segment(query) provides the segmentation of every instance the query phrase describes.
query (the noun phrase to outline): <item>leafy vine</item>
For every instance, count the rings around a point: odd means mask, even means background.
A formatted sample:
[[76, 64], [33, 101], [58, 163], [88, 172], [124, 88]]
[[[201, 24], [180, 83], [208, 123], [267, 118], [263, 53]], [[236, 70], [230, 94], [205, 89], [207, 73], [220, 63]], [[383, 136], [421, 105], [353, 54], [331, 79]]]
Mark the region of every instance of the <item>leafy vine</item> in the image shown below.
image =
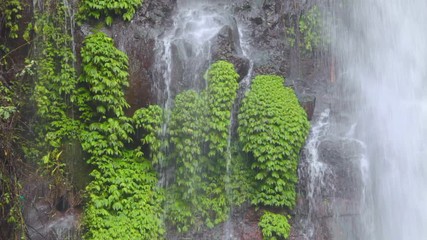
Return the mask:
[[257, 173], [255, 179], [258, 184], [257, 192], [252, 200], [252, 204], [261, 204], [266, 206], [285, 207], [293, 208], [295, 201], [296, 195], [294, 187], [298, 179], [297, 168], [300, 149], [303, 145], [308, 134], [309, 124], [305, 112], [300, 105], [292, 89], [284, 87], [284, 79], [280, 77], [271, 75], [260, 75], [255, 78], [252, 84], [251, 89], [243, 100], [241, 110], [239, 114], [239, 126], [238, 131], [240, 140], [243, 144], [243, 150], [252, 154], [256, 160], [252, 162], [252, 167]]
[[105, 22], [107, 25], [111, 25], [113, 21], [113, 15], [121, 15], [123, 20], [130, 21], [135, 13], [137, 8], [141, 6], [144, 0], [114, 0], [104, 1], [86, 0], [82, 0], [79, 9], [79, 15], [81, 20], [86, 20], [89, 16], [90, 18], [99, 19], [105, 16]]
[[137, 111], [133, 118], [125, 116], [124, 109], [129, 106], [124, 97], [123, 87], [128, 86], [127, 78], [128, 58], [124, 53], [115, 48], [112, 39], [100, 31], [86, 37], [81, 53], [83, 68], [83, 72], [79, 79], [80, 87], [74, 101], [78, 104], [81, 115], [81, 121], [85, 123], [85, 127], [81, 134], [82, 147], [90, 156], [87, 162], [96, 166], [91, 175], [94, 180], [87, 186], [88, 202], [85, 212], [86, 239], [160, 239], [164, 233], [164, 228], [161, 220], [162, 212], [163, 193], [157, 186], [157, 177], [151, 162], [146, 159], [139, 147], [132, 149], [128, 148], [125, 144], [132, 142], [135, 129], [134, 125], [147, 131], [147, 135], [141, 141], [146, 144], [153, 144], [152, 149], [157, 149], [155, 133], [159, 125], [159, 116], [162, 110], [157, 107], [151, 107]]
[[200, 93], [190, 90], [178, 94], [175, 100], [175, 105], [172, 111], [169, 132], [173, 150], [171, 156], [176, 163], [175, 182], [171, 189], [172, 195], [168, 200], [168, 218], [182, 233], [192, 229], [199, 229], [203, 226], [211, 228], [227, 219], [229, 210], [225, 187], [227, 148], [227, 140], [229, 136], [231, 109], [235, 99], [238, 85], [237, 80], [238, 76], [232, 64], [224, 61], [218, 61], [211, 66], [205, 75], [208, 84], [207, 89]]

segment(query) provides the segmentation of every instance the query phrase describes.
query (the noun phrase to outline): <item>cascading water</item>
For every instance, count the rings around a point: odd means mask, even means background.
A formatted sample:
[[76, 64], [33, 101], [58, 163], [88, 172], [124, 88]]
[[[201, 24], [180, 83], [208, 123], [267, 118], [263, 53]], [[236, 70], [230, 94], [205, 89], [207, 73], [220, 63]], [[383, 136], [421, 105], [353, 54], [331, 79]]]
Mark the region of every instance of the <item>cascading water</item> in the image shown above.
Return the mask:
[[319, 161], [319, 154], [318, 150], [319, 144], [328, 132], [329, 124], [330, 109], [326, 109], [320, 116], [318, 121], [312, 128], [309, 140], [308, 141], [304, 150], [307, 158], [307, 173], [309, 178], [307, 182], [307, 197], [309, 206], [308, 207], [308, 215], [302, 224], [304, 227], [304, 239], [313, 239], [316, 225], [316, 220], [314, 214], [314, 212], [319, 204], [319, 201], [323, 201], [321, 195], [323, 190], [333, 187], [331, 182], [326, 179], [331, 177], [332, 173], [329, 167], [326, 163]]
[[362, 215], [365, 239], [384, 240], [418, 240], [425, 239], [427, 235], [427, 211], [425, 205], [427, 201], [427, 159], [426, 143], [427, 129], [425, 125], [427, 118], [427, 99], [425, 94], [427, 79], [427, 4], [425, 0], [406, 1], [402, 0], [362, 0], [340, 4], [337, 10], [340, 22], [335, 41], [336, 53], [344, 73], [343, 77], [347, 90], [357, 92], [358, 97], [354, 104], [354, 115], [359, 123], [355, 133], [365, 142], [369, 163], [366, 191], [365, 195], [371, 199], [364, 208], [371, 213]]
[[158, 53], [156, 63], [158, 76], [155, 77], [159, 80], [154, 82], [158, 91], [158, 101], [164, 103], [166, 109], [171, 107], [173, 97], [181, 91], [189, 89], [201, 90], [207, 85], [203, 80], [203, 75], [207, 69], [211, 60], [211, 39], [225, 26], [230, 24], [232, 19], [222, 11], [216, 7], [202, 1], [196, 2], [182, 1], [178, 1], [178, 9], [173, 21], [173, 26], [162, 38], [158, 43], [157, 48]]
[[[173, 21], [173, 25], [171, 29], [162, 36], [161, 40], [157, 43], [156, 76], [154, 83], [158, 102], [163, 104], [163, 107], [166, 108], [162, 130], [162, 134], [164, 138], [166, 137], [168, 125], [170, 118], [170, 110], [172, 107], [174, 96], [181, 91], [191, 89], [200, 90], [207, 85], [203, 80], [203, 74], [209, 65], [210, 57], [210, 41], [226, 23], [221, 15], [208, 9], [200, 3], [191, 4], [187, 1], [178, 1], [178, 9]], [[160, 175], [160, 185], [164, 186], [167, 185], [167, 177], [163, 169], [159, 169]], [[167, 155], [167, 149], [164, 150]]]
[[[249, 60], [249, 69], [247, 75], [239, 82], [238, 96], [233, 106], [230, 118], [230, 124], [228, 132], [227, 147], [227, 160], [226, 167], [227, 171], [226, 178], [226, 188], [229, 205], [232, 206], [231, 202], [230, 183], [229, 184], [231, 174], [232, 156], [231, 143], [233, 136], [235, 136], [237, 129], [237, 121], [234, 120], [238, 118], [237, 117], [238, 109], [241, 104], [241, 100], [242, 100], [245, 93], [248, 89], [251, 83], [252, 76], [253, 72], [253, 68], [254, 64], [252, 60]], [[249, 43], [245, 40], [247, 39], [242, 28], [239, 28], [240, 42], [242, 49], [243, 56], [250, 59], [248, 52], [250, 47]], [[225, 223], [224, 233], [226, 240], [232, 239], [236, 239], [233, 232], [233, 222], [231, 218]], [[230, 216], [233, 212], [233, 209], [230, 210]]]

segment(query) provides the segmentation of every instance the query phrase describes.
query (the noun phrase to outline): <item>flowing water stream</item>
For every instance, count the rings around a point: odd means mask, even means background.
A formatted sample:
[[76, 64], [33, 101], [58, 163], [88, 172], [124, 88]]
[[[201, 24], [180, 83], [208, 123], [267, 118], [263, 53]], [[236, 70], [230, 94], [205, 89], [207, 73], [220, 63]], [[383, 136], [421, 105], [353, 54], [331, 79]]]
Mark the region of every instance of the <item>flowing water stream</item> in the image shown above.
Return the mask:
[[322, 196], [322, 192], [326, 189], [333, 188], [333, 183], [327, 180], [329, 179], [333, 173], [327, 164], [319, 160], [319, 152], [318, 150], [320, 142], [324, 139], [330, 126], [330, 109], [324, 110], [319, 118], [312, 128], [311, 133], [306, 145], [305, 150], [307, 156], [308, 168], [307, 166], [308, 173], [307, 189], [308, 209], [308, 215], [303, 224], [304, 230], [305, 228], [303, 235], [305, 239], [313, 239], [316, 228], [315, 210], [320, 203], [319, 202], [323, 201]]
[[427, 127], [427, 98], [426, 89], [427, 83], [427, 1], [423, 0], [406, 1], [402, 0], [360, 0], [337, 4], [337, 13], [341, 16], [334, 45], [338, 58], [342, 65], [343, 78], [347, 91], [356, 92], [357, 97], [354, 103], [354, 118], [358, 123], [355, 132], [365, 144], [369, 163], [365, 165], [366, 179], [366, 189], [365, 196], [372, 200], [366, 202], [364, 210], [370, 214], [362, 214], [363, 230], [363, 239], [384, 240], [418, 240], [425, 239], [427, 235], [427, 211], [425, 205], [427, 201]]

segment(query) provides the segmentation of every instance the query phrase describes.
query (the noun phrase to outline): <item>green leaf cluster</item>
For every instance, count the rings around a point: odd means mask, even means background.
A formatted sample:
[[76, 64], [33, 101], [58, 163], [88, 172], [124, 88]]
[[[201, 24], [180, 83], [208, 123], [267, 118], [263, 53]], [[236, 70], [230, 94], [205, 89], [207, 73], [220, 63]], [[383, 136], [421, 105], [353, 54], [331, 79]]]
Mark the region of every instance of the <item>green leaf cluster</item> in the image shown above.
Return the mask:
[[0, 26], [5, 26], [9, 31], [8, 36], [10, 39], [14, 39], [18, 38], [19, 24], [18, 20], [22, 18], [22, 16], [21, 12], [23, 10], [21, 2], [18, 0], [5, 0], [0, 3]]
[[231, 111], [236, 95], [238, 87], [237, 80], [239, 76], [234, 69], [234, 66], [230, 63], [223, 61], [219, 61], [211, 65], [206, 75], [208, 85], [207, 89], [209, 114], [207, 123], [209, 127], [208, 135], [209, 147], [210, 147], [208, 155], [211, 156], [219, 156], [223, 157], [227, 147], [227, 139], [229, 136], [229, 131], [231, 115]]
[[257, 191], [252, 200], [253, 204], [266, 206], [287, 207], [292, 208], [295, 203], [296, 194], [294, 188], [298, 179], [296, 170], [298, 165], [299, 153], [304, 143], [309, 131], [309, 124], [305, 112], [299, 104], [298, 100], [291, 88], [284, 87], [284, 79], [278, 76], [270, 75], [260, 75], [254, 79], [250, 90], [243, 99], [241, 108], [238, 116], [239, 122], [239, 126], [238, 131], [240, 140], [243, 145], [243, 151], [251, 153], [255, 159], [252, 164], [252, 167], [256, 173], [255, 180], [258, 186]]
[[94, 180], [87, 186], [88, 202], [85, 212], [86, 239], [160, 239], [164, 233], [164, 227], [161, 219], [162, 211], [163, 194], [157, 187], [157, 177], [150, 161], [144, 158], [143, 153], [139, 147], [133, 149], [126, 146], [134, 140], [133, 135], [136, 129], [143, 129], [148, 134], [141, 139], [141, 144], [148, 144], [152, 149], [156, 150], [158, 146], [157, 137], [162, 112], [160, 108], [154, 106], [136, 111], [133, 117], [125, 117], [124, 110], [129, 106], [124, 97], [123, 87], [128, 86], [128, 58], [124, 53], [115, 48], [112, 39], [103, 33], [99, 32], [88, 36], [85, 40], [81, 51], [82, 57], [83, 72], [79, 79], [80, 87], [77, 92], [75, 99], [81, 114], [81, 120], [86, 126], [81, 134], [81, 141], [82, 147], [90, 156], [87, 161], [97, 167], [91, 174]]
[[[36, 72], [33, 98], [36, 102], [38, 123], [39, 143], [38, 149], [33, 151], [36, 158], [40, 160], [49, 175], [64, 176], [66, 167], [62, 158], [65, 142], [71, 140], [79, 142], [87, 157], [86, 161], [95, 167], [92, 173], [93, 181], [86, 187], [87, 203], [85, 210], [85, 239], [161, 239], [164, 233], [164, 228], [161, 218], [163, 211], [161, 207], [164, 193], [157, 187], [157, 176], [152, 166], [152, 162], [145, 158], [140, 145], [147, 145], [155, 152], [157, 148], [156, 135], [160, 126], [162, 110], [155, 106], [138, 110], [133, 117], [126, 116], [124, 110], [129, 107], [124, 96], [124, 88], [128, 86], [128, 57], [115, 47], [113, 40], [103, 33], [99, 32], [87, 36], [81, 49], [82, 73], [78, 77], [74, 67], [75, 57], [72, 50], [72, 40], [66, 29], [67, 10], [61, 3], [47, 1], [45, 7], [54, 11], [37, 12], [33, 30], [37, 37], [35, 57]], [[130, 145], [135, 139], [134, 133], [138, 130], [148, 134], [137, 140], [136, 148]]]
[[101, 18], [105, 18], [105, 22], [107, 25], [111, 25], [113, 20], [114, 15], [121, 15], [122, 19], [126, 21], [130, 21], [135, 13], [137, 8], [141, 6], [144, 0], [81, 0], [79, 8], [79, 17], [81, 20], [85, 20], [89, 18], [99, 19]]
[[9, 120], [17, 110], [12, 101], [12, 92], [8, 88], [4, 86], [2, 82], [0, 82], [0, 120], [1, 122]]
[[[64, 146], [63, 145], [66, 140], [77, 140], [81, 127], [80, 122], [73, 117], [74, 113], [74, 106], [70, 102], [78, 83], [75, 69], [74, 68], [75, 58], [72, 48], [72, 38], [66, 27], [68, 15], [68, 11], [62, 2], [56, 2], [46, 1], [45, 8], [52, 11], [45, 11], [35, 10], [35, 19], [33, 27], [34, 32], [37, 36], [38, 41], [34, 41], [34, 55], [28, 66], [35, 70], [34, 80], [34, 86], [32, 98], [36, 104], [37, 126], [36, 125], [37, 137], [36, 143], [27, 156], [41, 163], [46, 173], [55, 177], [55, 183], [61, 183], [65, 172], [61, 154]], [[23, 71], [23, 76], [31, 72]]]
[[124, 97], [124, 88], [128, 86], [128, 59], [126, 54], [115, 48], [112, 39], [102, 32], [97, 32], [86, 37], [81, 53], [82, 58], [83, 72], [79, 79], [83, 87], [78, 90], [79, 94], [78, 98], [76, 99], [83, 117], [87, 120], [102, 118], [109, 116], [119, 117], [124, 116], [124, 109], [128, 108], [129, 106]]
[[21, 159], [16, 146], [20, 144], [22, 139], [19, 136], [20, 130], [17, 123], [20, 122], [19, 101], [15, 92], [7, 87], [0, 81], [0, 166], [0, 215], [5, 224], [2, 225], [6, 228], [9, 227], [12, 231], [9, 236], [11, 238], [20, 238], [25, 239], [25, 229], [26, 227], [23, 214], [21, 210], [22, 203], [20, 199], [20, 194], [22, 187], [19, 180], [19, 176], [16, 170], [18, 167]]
[[261, 228], [263, 236], [264, 239], [269, 240], [286, 239], [288, 238], [290, 233], [291, 227], [288, 221], [289, 217], [279, 214], [274, 213], [267, 211], [265, 211], [259, 222], [259, 227]]
[[192, 229], [199, 229], [204, 226], [211, 228], [217, 224], [226, 220], [229, 212], [225, 186], [227, 151], [227, 142], [229, 135], [229, 131], [232, 106], [236, 97], [238, 85], [237, 80], [238, 76], [232, 64], [224, 61], [218, 61], [211, 65], [205, 76], [207, 81], [207, 89], [199, 93], [193, 90], [184, 91], [176, 96], [175, 105], [172, 110], [169, 127], [170, 142], [172, 150], [171, 157], [176, 166], [175, 175], [175, 181], [170, 191], [173, 195], [168, 202], [168, 218], [182, 233]]
[[[326, 26], [331, 17], [321, 11], [317, 5], [313, 5], [313, 6], [301, 13], [301, 15], [291, 21], [291, 26], [286, 27], [286, 39], [290, 46], [294, 47], [295, 45], [302, 50], [302, 52], [307, 54], [312, 53], [316, 50], [320, 50], [323, 48], [325, 48], [330, 41], [327, 31], [324, 26]], [[298, 34], [299, 38], [296, 38]]]
[[140, 140], [142, 144], [149, 146], [149, 154], [151, 161], [155, 164], [159, 164], [164, 157], [162, 149], [163, 145], [162, 139], [159, 137], [162, 135], [163, 109], [156, 105], [151, 105], [146, 108], [136, 110], [133, 116], [133, 120], [135, 124], [136, 129], [139, 130], [144, 131], [144, 136]]
[[158, 239], [162, 238], [164, 231], [163, 224], [161, 219], [163, 212], [161, 205], [163, 201], [163, 195], [156, 186], [157, 182], [157, 177], [150, 162], [142, 158], [137, 151], [128, 150], [123, 153], [120, 159], [113, 159], [109, 163], [100, 164], [98, 169], [94, 170], [91, 174], [95, 179], [86, 187], [89, 195], [89, 201], [85, 210], [85, 223], [88, 228], [85, 238], [90, 239]]
[[318, 48], [321, 44], [325, 37], [322, 32], [322, 15], [318, 7], [315, 5], [306, 12], [306, 13], [301, 16], [298, 23], [302, 38], [302, 45], [307, 52], [312, 52], [314, 48]]

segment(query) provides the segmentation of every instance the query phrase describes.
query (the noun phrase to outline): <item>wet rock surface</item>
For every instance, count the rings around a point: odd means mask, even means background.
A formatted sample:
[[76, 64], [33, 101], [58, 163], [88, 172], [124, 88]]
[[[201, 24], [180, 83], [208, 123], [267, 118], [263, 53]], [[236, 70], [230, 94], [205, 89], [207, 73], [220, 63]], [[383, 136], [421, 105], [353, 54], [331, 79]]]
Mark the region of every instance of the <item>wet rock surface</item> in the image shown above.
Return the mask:
[[[242, 79], [248, 73], [249, 65], [249, 57], [254, 63], [254, 74], [277, 74], [287, 78], [287, 83], [294, 85], [297, 92], [313, 94], [311, 84], [314, 79], [325, 78], [328, 67], [323, 57], [319, 58], [315, 56], [300, 54], [299, 49], [289, 44], [286, 28], [291, 27], [296, 17], [313, 3], [299, 3], [283, 2], [278, 0], [272, 1], [257, 1], [239, 0], [232, 3], [225, 1], [214, 1], [231, 14], [228, 25], [223, 27], [212, 39], [211, 54], [210, 62], [218, 60], [228, 60], [234, 64]], [[146, 0], [142, 6], [137, 12], [133, 20], [129, 22], [124, 22], [118, 18], [114, 20], [114, 24], [110, 27], [101, 29], [115, 39], [116, 45], [128, 55], [130, 64], [129, 68], [130, 80], [130, 86], [126, 91], [126, 97], [131, 106], [130, 113], [137, 109], [159, 101], [159, 89], [164, 90], [164, 83], [157, 81], [163, 76], [156, 76], [156, 55], [161, 51], [157, 42], [173, 27], [174, 21], [173, 17], [177, 13], [178, 5], [177, 0]], [[185, 82], [183, 70], [179, 63], [183, 60], [175, 54], [174, 59], [176, 68], [173, 73], [175, 79], [181, 79], [175, 81], [173, 89], [177, 92], [187, 89], [189, 85]], [[94, 26], [85, 24], [78, 29], [78, 42], [91, 32]], [[250, 50], [245, 58], [242, 53], [242, 47], [239, 41], [241, 34], [245, 35]], [[183, 50], [176, 43], [174, 47], [176, 52]]]
[[342, 127], [336, 122], [337, 118], [341, 118], [340, 114], [336, 114], [332, 111], [330, 128], [318, 142], [316, 146], [317, 150], [317, 161], [319, 161], [320, 167], [324, 167], [323, 173], [316, 173], [311, 169], [309, 157], [314, 157], [307, 154], [303, 154], [299, 169], [298, 199], [294, 214], [291, 239], [296, 240], [307, 240], [360, 239], [357, 238], [361, 225], [360, 219], [363, 187], [362, 164], [365, 152], [364, 145], [348, 132], [336, 131]]
[[22, 210], [28, 232], [28, 238], [32, 240], [47, 240], [70, 239], [81, 239], [80, 230], [82, 211], [80, 201], [74, 193], [67, 191], [63, 188], [58, 186], [54, 187], [51, 181], [40, 177], [33, 176], [28, 178], [24, 185], [22, 196]]
[[242, 50], [240, 45], [239, 34], [236, 24], [232, 26], [224, 26], [213, 39], [212, 50], [212, 61], [223, 60], [229, 61], [234, 64], [236, 70], [240, 77], [240, 80], [245, 77], [248, 73], [250, 63], [248, 59], [243, 55]]

